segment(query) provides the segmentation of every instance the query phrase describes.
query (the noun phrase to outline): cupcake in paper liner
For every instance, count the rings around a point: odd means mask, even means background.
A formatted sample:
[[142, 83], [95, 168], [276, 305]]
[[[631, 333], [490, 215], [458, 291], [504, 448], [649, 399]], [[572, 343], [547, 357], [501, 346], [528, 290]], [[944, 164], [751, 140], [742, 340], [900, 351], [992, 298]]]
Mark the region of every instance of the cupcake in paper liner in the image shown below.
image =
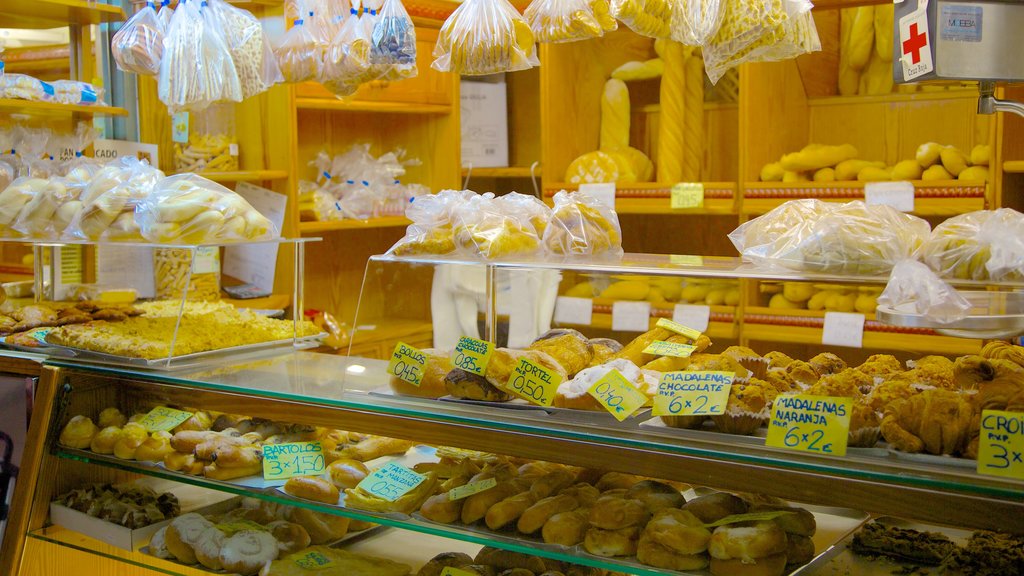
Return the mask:
[[799, 360], [795, 360], [786, 366], [785, 371], [786, 375], [801, 389], [805, 389], [811, 386], [817, 382], [819, 378], [819, 374], [815, 370], [809, 363]]
[[848, 368], [846, 362], [836, 355], [829, 352], [825, 352], [817, 355], [810, 359], [807, 363], [821, 376], [836, 374]]
[[767, 372], [770, 362], [767, 358], [763, 357], [750, 348], [743, 346], [730, 346], [723, 351], [722, 355], [731, 357], [750, 372], [750, 376], [763, 379]]
[[875, 446], [881, 437], [880, 425], [881, 419], [879, 415], [864, 398], [853, 401], [848, 442], [848, 447], [869, 448]]
[[727, 405], [724, 413], [711, 417], [718, 431], [731, 434], [750, 435], [768, 422], [770, 415], [769, 408], [771, 399], [776, 395], [764, 381], [752, 379], [745, 384], [734, 382], [731, 388]]
[[771, 351], [763, 356], [769, 361], [769, 369], [783, 369], [795, 360], [783, 352], [775, 351]]
[[701, 415], [693, 416], [673, 416], [665, 415], [660, 417], [665, 425], [669, 427], [681, 429], [699, 429], [708, 418], [709, 417]]

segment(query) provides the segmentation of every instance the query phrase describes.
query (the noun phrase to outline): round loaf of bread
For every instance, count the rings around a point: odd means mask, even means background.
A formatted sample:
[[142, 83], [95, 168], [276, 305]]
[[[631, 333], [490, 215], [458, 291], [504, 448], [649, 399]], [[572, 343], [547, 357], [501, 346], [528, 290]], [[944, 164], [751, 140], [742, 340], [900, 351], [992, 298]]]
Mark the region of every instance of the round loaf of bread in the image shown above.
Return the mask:
[[589, 524], [588, 518], [590, 510], [584, 509], [578, 509], [573, 511], [554, 514], [546, 521], [542, 529], [542, 536], [545, 542], [551, 544], [558, 544], [569, 547], [574, 546], [584, 541]]
[[338, 504], [340, 496], [338, 488], [333, 484], [322, 478], [316, 477], [292, 477], [287, 480], [283, 488], [286, 493], [297, 497], [334, 505]]
[[346, 458], [341, 458], [331, 463], [328, 467], [328, 472], [332, 483], [340, 489], [354, 488], [371, 473], [366, 465], [357, 460]]
[[444, 569], [448, 567], [459, 568], [473, 563], [473, 558], [464, 553], [454, 552], [447, 552], [436, 555], [429, 561], [418, 571], [416, 576], [439, 576]]
[[718, 526], [714, 531], [708, 544], [708, 551], [713, 558], [722, 559], [738, 559], [748, 562], [758, 559], [778, 554], [785, 555], [788, 545], [785, 532], [775, 523], [771, 521], [762, 521], [751, 524]]
[[685, 499], [680, 491], [671, 485], [653, 480], [642, 480], [629, 488], [627, 492], [627, 498], [639, 500], [643, 502], [649, 512], [653, 514], [664, 508], [678, 508], [685, 504]]
[[428, 398], [438, 398], [449, 393], [446, 387], [445, 378], [452, 369], [449, 353], [432, 349], [424, 349], [427, 359], [419, 387], [393, 376], [389, 380], [389, 386], [394, 393], [401, 395]]
[[197, 513], [187, 513], [171, 521], [165, 534], [165, 544], [169, 552], [180, 562], [187, 564], [193, 564], [197, 563], [194, 547], [199, 541], [200, 536], [209, 528], [213, 527], [213, 524]]

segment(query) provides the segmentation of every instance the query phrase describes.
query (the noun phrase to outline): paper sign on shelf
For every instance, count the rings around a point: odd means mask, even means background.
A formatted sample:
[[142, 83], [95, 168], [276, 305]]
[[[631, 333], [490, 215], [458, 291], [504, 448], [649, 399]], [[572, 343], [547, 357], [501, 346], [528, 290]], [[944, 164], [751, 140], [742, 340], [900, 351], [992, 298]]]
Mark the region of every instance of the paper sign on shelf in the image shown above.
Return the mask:
[[860, 348], [863, 346], [863, 338], [865, 315], [859, 313], [825, 312], [822, 339], [822, 345], [840, 346]]
[[[224, 273], [245, 283], [251, 284], [266, 292], [273, 292], [277, 262], [280, 245], [276, 243], [233, 246], [226, 247], [224, 254]], [[283, 227], [288, 196], [246, 182], [241, 182], [236, 185], [235, 191], [272, 222], [280, 231]]]
[[648, 398], [616, 370], [612, 369], [608, 373], [593, 384], [587, 392], [620, 422], [627, 418], [647, 403]]
[[670, 209], [687, 209], [702, 208], [704, 205], [704, 188], [703, 183], [676, 183], [671, 189]]
[[649, 328], [651, 304], [647, 302], [618, 301], [613, 303], [612, 310], [612, 331], [620, 331], [646, 332]]
[[523, 357], [515, 368], [506, 385], [506, 389], [532, 403], [543, 406], [552, 406], [557, 390], [563, 379], [561, 375]]
[[564, 324], [586, 326], [592, 325], [593, 303], [592, 299], [586, 298], [559, 296], [556, 301], [554, 313], [554, 322], [557, 324]]
[[396, 463], [391, 462], [374, 471], [360, 482], [356, 487], [366, 492], [384, 499], [390, 502], [394, 502], [410, 491], [414, 489], [425, 480], [426, 476], [419, 474], [412, 470]]
[[692, 340], [696, 340], [701, 336], [702, 332], [693, 328], [665, 318], [660, 318], [656, 324], [657, 327], [663, 328], [683, 336]]
[[117, 287], [128, 287], [135, 288], [140, 299], [155, 298], [155, 280], [153, 264], [153, 250], [147, 247], [125, 246], [119, 246], [110, 244], [96, 246], [97, 261], [96, 266], [97, 283], [104, 286]]
[[982, 414], [978, 450], [977, 470], [979, 474], [1024, 480], [1024, 412], [1014, 412], [995, 410], [984, 410]]
[[653, 416], [681, 416], [722, 414], [726, 408], [734, 376], [734, 372], [716, 371], [678, 371], [664, 373], [659, 381], [658, 394], [654, 399], [653, 408]]
[[676, 304], [673, 311], [673, 321], [684, 326], [689, 327], [702, 333], [707, 331], [710, 320], [710, 306], [700, 305]]
[[421, 383], [427, 359], [426, 354], [417, 348], [408, 345], [402, 342], [399, 342], [392, 353], [388, 368], [388, 374], [396, 377], [408, 383], [418, 387]]
[[162, 406], [158, 406], [150, 411], [140, 422], [148, 432], [168, 431], [173, 429], [192, 417], [193, 413], [174, 409]]
[[327, 469], [321, 442], [317, 441], [274, 444], [266, 444], [262, 446], [263, 460], [263, 475], [265, 480], [277, 480], [300, 476], [320, 475]]
[[688, 358], [696, 350], [696, 346], [685, 344], [656, 340], [646, 347], [642, 352], [648, 354], [659, 356], [669, 356], [681, 358]]
[[851, 398], [805, 395], [780, 395], [774, 400], [766, 443], [768, 446], [821, 454], [844, 456], [847, 448], [852, 402]]
[[336, 566], [335, 562], [325, 555], [318, 551], [309, 551], [295, 558], [295, 564], [301, 568], [307, 570], [320, 570]]
[[172, 137], [172, 141], [178, 143], [187, 144], [189, 140], [189, 113], [185, 111], [174, 113], [171, 117]]
[[98, 139], [93, 142], [93, 158], [106, 162], [128, 156], [147, 161], [150, 165], [159, 168], [159, 149], [157, 145], [119, 140], [103, 139]]
[[492, 343], [463, 335], [458, 342], [452, 353], [451, 361], [454, 367], [473, 374], [483, 376], [492, 354], [494, 347]]
[[865, 184], [865, 203], [869, 205], [886, 205], [903, 212], [913, 212], [915, 207], [915, 187], [910, 181], [896, 181], [894, 182], [869, 182]]
[[449, 501], [455, 501], [466, 498], [470, 496], [490, 489], [496, 486], [497, 482], [495, 478], [489, 478], [476, 482], [474, 482], [453, 488], [447, 492]]
[[578, 190], [580, 192], [591, 196], [600, 202], [612, 208], [615, 208], [616, 185], [613, 181], [612, 183], [594, 183], [580, 184]]

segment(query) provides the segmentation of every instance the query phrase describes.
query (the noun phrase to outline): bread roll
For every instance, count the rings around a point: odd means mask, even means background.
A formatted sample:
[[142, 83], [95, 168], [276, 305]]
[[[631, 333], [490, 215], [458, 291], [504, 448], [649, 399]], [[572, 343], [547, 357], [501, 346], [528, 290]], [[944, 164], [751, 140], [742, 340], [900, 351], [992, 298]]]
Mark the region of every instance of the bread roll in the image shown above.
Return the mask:
[[90, 418], [80, 415], [72, 418], [63, 428], [58, 440], [58, 443], [62, 446], [75, 449], [84, 449], [89, 448], [93, 438], [99, 430]]
[[672, 486], [665, 483], [652, 480], [643, 480], [629, 488], [627, 492], [627, 498], [641, 500], [651, 514], [665, 508], [678, 508], [685, 503], [685, 499], [679, 490]]
[[739, 497], [723, 492], [717, 492], [696, 498], [683, 505], [682, 509], [691, 512], [704, 523], [713, 523], [729, 515], [746, 513], [748, 505]]
[[[215, 449], [212, 460], [215, 462], [218, 468], [245, 468], [260, 467], [262, 470], [262, 463], [263, 457], [261, 449], [254, 446], [226, 446]], [[197, 446], [197, 457], [199, 456]]]
[[128, 423], [122, 428], [121, 433], [114, 445], [114, 456], [118, 458], [129, 460], [134, 459], [136, 450], [150, 436], [143, 425], [136, 423]]
[[154, 433], [148, 438], [136, 449], [135, 457], [137, 461], [162, 462], [167, 455], [174, 452], [170, 444], [171, 435], [168, 432], [163, 431]]
[[293, 477], [288, 479], [283, 488], [285, 492], [291, 495], [328, 504], [337, 505], [340, 498], [340, 493], [337, 487], [331, 483], [319, 477]]
[[544, 562], [541, 558], [516, 552], [502, 550], [495, 548], [486, 546], [479, 551], [474, 559], [474, 564], [491, 566], [499, 570], [505, 570], [515, 568], [521, 568], [537, 573], [545, 571], [546, 567]]
[[462, 506], [463, 500], [453, 500], [447, 497], [449, 492], [445, 491], [427, 498], [420, 507], [420, 513], [425, 519], [444, 524], [453, 524], [458, 521], [462, 516]]
[[485, 523], [492, 530], [498, 530], [512, 523], [516, 522], [525, 511], [537, 502], [536, 496], [529, 492], [521, 492], [521, 493], [511, 496], [491, 506], [485, 514]]
[[688, 571], [701, 570], [708, 567], [710, 559], [706, 553], [689, 554], [683, 554], [654, 542], [645, 531], [640, 537], [637, 549], [637, 560], [644, 564], [659, 568], [681, 571]]
[[664, 509], [655, 514], [654, 518], [645, 526], [643, 535], [649, 540], [677, 554], [686, 555], [693, 555], [706, 553], [712, 534], [697, 517], [688, 511], [675, 509]]
[[555, 495], [540, 500], [523, 512], [517, 523], [517, 529], [524, 534], [531, 534], [542, 529], [547, 521], [553, 516], [558, 513], [571, 511], [579, 507], [579, 503], [574, 497], [565, 494]]
[[787, 566], [796, 566], [805, 564], [811, 561], [815, 555], [815, 546], [813, 541], [810, 537], [793, 534], [787, 534], [787, 550], [786, 554], [787, 560]]
[[452, 369], [449, 353], [432, 349], [423, 350], [427, 357], [419, 387], [393, 376], [389, 380], [389, 386], [394, 393], [402, 395], [429, 398], [438, 398], [449, 393], [446, 387], [445, 378]]
[[119, 410], [115, 407], [109, 407], [100, 412], [97, 422], [100, 428], [104, 428], [112, 426], [123, 427], [127, 422], [127, 417]]
[[495, 487], [488, 490], [470, 496], [464, 499], [461, 514], [461, 519], [463, 524], [471, 524], [484, 518], [490, 507], [507, 498], [521, 492], [520, 487], [512, 481], [499, 482]]
[[171, 446], [178, 452], [189, 454], [193, 453], [198, 445], [209, 439], [217, 436], [217, 433], [209, 431], [182, 431], [173, 434], [171, 441]]
[[579, 508], [573, 511], [554, 514], [546, 521], [542, 529], [542, 536], [545, 543], [558, 544], [569, 547], [574, 546], [584, 541], [587, 530], [590, 526], [588, 518], [590, 510]]
[[473, 400], [496, 402], [505, 402], [511, 400], [514, 396], [491, 383], [486, 378], [457, 369], [453, 369], [445, 375], [444, 382], [447, 393], [457, 398]]
[[316, 545], [332, 542], [340, 539], [346, 535], [350, 528], [352, 522], [348, 518], [317, 512], [303, 508], [291, 507], [286, 513], [286, 520], [300, 525], [306, 530], [310, 537], [311, 544]]
[[629, 556], [636, 555], [640, 528], [636, 526], [615, 530], [608, 530], [592, 527], [587, 530], [584, 541], [584, 548], [590, 553], [601, 557]]
[[344, 458], [332, 462], [328, 467], [328, 473], [333, 484], [340, 489], [353, 488], [357, 485], [370, 474], [369, 469], [362, 462], [352, 459]]
[[617, 472], [608, 472], [602, 476], [595, 485], [598, 490], [602, 492], [615, 489], [629, 489], [635, 484], [644, 479], [636, 475]]
[[708, 544], [708, 550], [712, 558], [723, 559], [739, 559], [746, 562], [778, 554], [785, 555], [788, 545], [785, 532], [772, 521], [761, 521], [750, 525], [732, 525], [720, 526], [715, 529]]
[[530, 491], [537, 500], [547, 497], [571, 486], [575, 481], [576, 474], [568, 469], [564, 468], [558, 468], [534, 480], [530, 487]]
[[590, 510], [589, 521], [595, 527], [606, 530], [616, 530], [645, 524], [650, 517], [650, 515], [642, 501], [611, 496], [601, 496]]
[[578, 483], [562, 490], [560, 494], [571, 496], [579, 503], [580, 507], [584, 507], [589, 508], [600, 498], [601, 494], [594, 486], [584, 483]]
[[256, 464], [249, 466], [230, 467], [226, 468], [221, 467], [216, 464], [204, 465], [202, 471], [203, 476], [216, 480], [228, 480], [261, 474], [263, 469], [261, 464]]
[[114, 454], [114, 446], [121, 437], [122, 431], [120, 427], [116, 426], [108, 426], [96, 433], [88, 447], [93, 452], [100, 454]]

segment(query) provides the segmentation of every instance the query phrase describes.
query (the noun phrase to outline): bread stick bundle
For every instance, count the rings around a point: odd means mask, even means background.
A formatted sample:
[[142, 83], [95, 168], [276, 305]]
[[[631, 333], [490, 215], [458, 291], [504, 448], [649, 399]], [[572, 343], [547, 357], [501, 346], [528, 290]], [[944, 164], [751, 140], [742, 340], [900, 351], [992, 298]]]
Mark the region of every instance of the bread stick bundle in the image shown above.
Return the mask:
[[525, 19], [508, 0], [468, 0], [457, 8], [445, 22], [440, 32], [433, 54], [435, 59], [431, 66], [438, 71], [458, 73], [464, 75], [482, 75], [525, 70], [539, 65], [533, 32]]

